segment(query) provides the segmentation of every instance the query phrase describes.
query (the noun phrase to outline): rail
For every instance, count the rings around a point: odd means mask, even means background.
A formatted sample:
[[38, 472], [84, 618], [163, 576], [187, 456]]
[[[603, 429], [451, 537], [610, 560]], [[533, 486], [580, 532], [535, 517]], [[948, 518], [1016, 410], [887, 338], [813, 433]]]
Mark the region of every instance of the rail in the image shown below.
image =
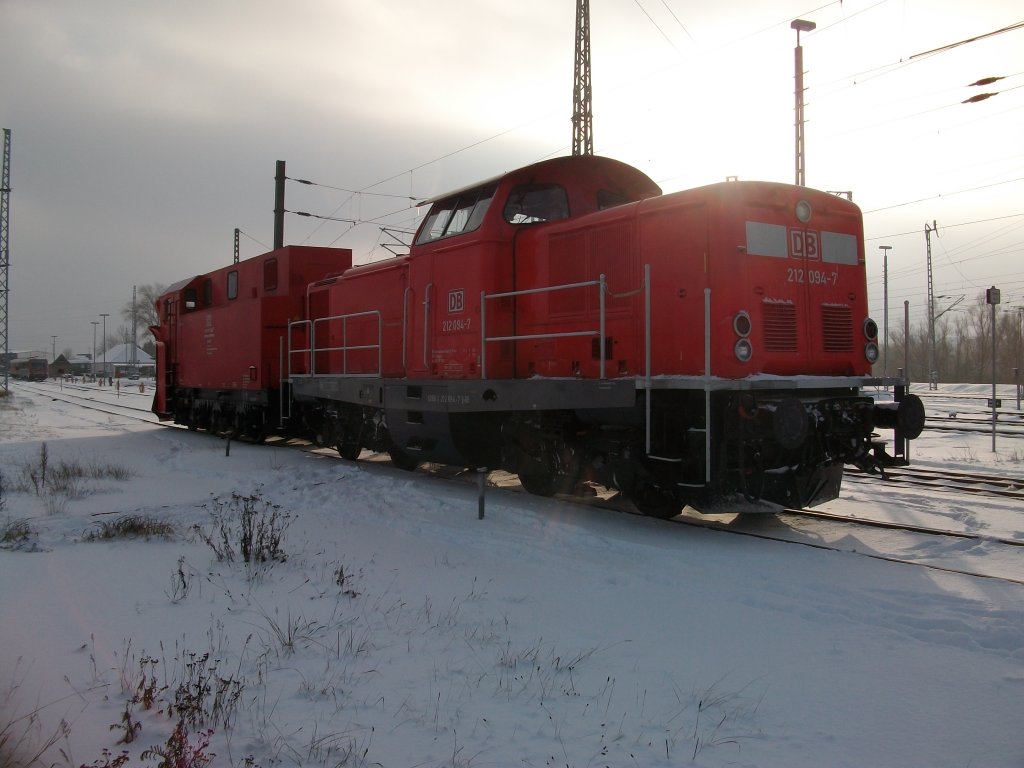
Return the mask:
[[[503, 341], [525, 341], [523, 340], [595, 336], [599, 337], [600, 379], [605, 379], [606, 355], [605, 339], [606, 335], [606, 284], [605, 275], [601, 274], [598, 279], [568, 284], [490, 294], [481, 290], [481, 363], [480, 367], [482, 380], [487, 377], [486, 366], [486, 350], [488, 342]], [[537, 334], [520, 334], [508, 336], [488, 336], [486, 332], [486, 304], [488, 300], [562, 291], [590, 288], [597, 286], [599, 294], [599, 329], [591, 330]]]
[[[378, 310], [365, 311], [308, 320], [295, 321], [288, 324], [288, 377], [313, 377], [321, 375], [380, 376], [382, 369], [382, 313]], [[348, 344], [349, 320], [367, 317], [376, 317], [376, 343], [360, 344]], [[377, 358], [376, 370], [353, 373], [349, 372], [349, 352], [375, 350]], [[318, 347], [317, 340], [318, 326], [322, 327], [341, 321], [341, 345]], [[328, 357], [328, 370], [317, 371], [317, 356], [329, 353], [341, 353], [341, 370], [334, 370], [330, 365], [331, 357]], [[298, 329], [304, 329], [309, 339], [308, 346], [293, 348], [293, 340]], [[303, 373], [295, 369], [295, 355], [307, 355]]]

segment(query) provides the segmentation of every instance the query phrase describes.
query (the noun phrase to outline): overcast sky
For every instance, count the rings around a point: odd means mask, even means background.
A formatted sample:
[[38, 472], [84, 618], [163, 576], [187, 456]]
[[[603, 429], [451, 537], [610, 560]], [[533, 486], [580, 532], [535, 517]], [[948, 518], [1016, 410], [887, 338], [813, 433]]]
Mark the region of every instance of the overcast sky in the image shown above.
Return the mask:
[[[274, 164], [285, 159], [288, 175], [325, 186], [287, 185], [287, 209], [372, 223], [356, 226], [288, 215], [285, 242], [353, 247], [358, 262], [387, 257], [378, 226], [415, 227], [415, 201], [551, 156], [569, 154], [575, 3], [570, 0], [244, 0], [89, 0], [0, 0], [0, 127], [12, 129], [10, 349], [50, 349], [92, 352], [92, 322], [108, 311], [107, 334], [114, 332], [134, 284], [169, 283], [231, 263], [234, 227], [240, 227], [243, 259], [271, 246]], [[819, 4], [794, 0], [591, 0], [595, 152], [637, 165], [670, 192], [727, 178], [794, 181], [793, 80], [794, 17], [815, 21], [817, 30], [801, 35], [805, 62], [807, 185], [850, 192], [865, 214], [872, 312], [882, 322], [881, 245], [890, 245], [890, 325], [901, 322], [904, 299], [919, 317], [926, 306], [924, 223], [938, 221], [939, 237], [933, 240], [935, 287], [939, 310], [962, 295], [971, 303], [986, 286], [999, 285], [1010, 308], [1024, 305], [1024, 27], [926, 56], [917, 55], [1024, 21], [1020, 0], [846, 0]], [[986, 87], [967, 86], [992, 75], [1006, 78]], [[983, 102], [960, 104], [974, 94], [999, 92]]]

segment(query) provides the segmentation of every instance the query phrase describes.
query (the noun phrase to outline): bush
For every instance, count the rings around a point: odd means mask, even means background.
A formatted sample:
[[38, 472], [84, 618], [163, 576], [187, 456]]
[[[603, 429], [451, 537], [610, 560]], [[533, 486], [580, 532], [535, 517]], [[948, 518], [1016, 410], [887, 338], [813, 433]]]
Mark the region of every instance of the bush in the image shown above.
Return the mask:
[[283, 562], [288, 558], [282, 547], [283, 538], [291, 519], [290, 514], [281, 511], [279, 506], [263, 498], [258, 489], [249, 495], [233, 493], [228, 501], [216, 498], [212, 502], [213, 525], [209, 532], [198, 525], [194, 529], [199, 537], [212, 549], [218, 561], [234, 562], [237, 555], [245, 564]]
[[15, 520], [10, 520], [0, 528], [0, 545], [4, 545], [16, 547], [24, 544], [31, 538], [34, 532], [28, 522], [22, 518]]
[[96, 524], [97, 530], [88, 533], [85, 537], [86, 541], [108, 540], [126, 538], [148, 538], [157, 536], [166, 538], [170, 538], [176, 533], [172, 524], [143, 515], [135, 514], [128, 514], [111, 521], [104, 521]]

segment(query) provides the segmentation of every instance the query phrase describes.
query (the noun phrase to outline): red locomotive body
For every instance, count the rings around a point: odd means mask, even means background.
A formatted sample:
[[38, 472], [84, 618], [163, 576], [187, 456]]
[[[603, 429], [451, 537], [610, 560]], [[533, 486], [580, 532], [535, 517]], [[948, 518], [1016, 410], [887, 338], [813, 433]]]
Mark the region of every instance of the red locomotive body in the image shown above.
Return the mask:
[[[516, 283], [520, 288], [583, 284], [583, 288], [524, 295], [517, 303], [518, 333], [545, 338], [518, 346], [517, 375], [572, 376], [679, 375], [740, 379], [762, 374], [781, 375], [869, 376], [876, 332], [864, 336], [862, 322], [868, 317], [859, 210], [850, 202], [807, 188], [759, 182], [730, 182], [655, 198], [523, 233], [518, 242]], [[601, 320], [600, 282], [604, 281], [605, 351], [603, 371], [594, 338], [555, 336], [566, 331], [596, 331]], [[650, 343], [645, 342], [645, 272], [649, 267]], [[709, 370], [705, 368], [705, 330], [709, 335]], [[649, 368], [644, 358], [648, 345], [652, 359]], [[797, 212], [807, 210], [805, 222]]]
[[[516, 471], [528, 491], [545, 494], [571, 490], [584, 479], [620, 489], [648, 514], [671, 515], [685, 503], [709, 509], [742, 497], [799, 507], [836, 497], [845, 462], [871, 466], [876, 427], [897, 428], [897, 445], [919, 434], [924, 413], [916, 397], [882, 407], [861, 393], [877, 355], [877, 326], [868, 318], [861, 218], [856, 205], [820, 191], [763, 182], [732, 182], [666, 195], [643, 173], [611, 159], [583, 156], [545, 161], [434, 200], [406, 257], [347, 270], [310, 285], [304, 314], [283, 330], [261, 324], [268, 349], [285, 342], [292, 427], [354, 459], [362, 449], [387, 450], [401, 467], [431, 461]], [[188, 341], [201, 367], [204, 342], [201, 333]]]
[[277, 394], [281, 377], [282, 341], [289, 322], [305, 317], [307, 283], [351, 266], [351, 250], [290, 246], [173, 285], [156, 301], [160, 325], [152, 328], [156, 340], [157, 388], [153, 410], [162, 418], [171, 418], [194, 427], [237, 430], [260, 436], [279, 408]]

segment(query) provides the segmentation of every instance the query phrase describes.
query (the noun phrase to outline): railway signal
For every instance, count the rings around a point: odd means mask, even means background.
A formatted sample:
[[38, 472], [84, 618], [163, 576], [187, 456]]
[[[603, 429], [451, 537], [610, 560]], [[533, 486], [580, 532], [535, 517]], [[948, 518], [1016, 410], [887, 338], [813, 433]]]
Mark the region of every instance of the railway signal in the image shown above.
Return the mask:
[[986, 303], [991, 306], [992, 365], [992, 397], [990, 401], [992, 412], [992, 452], [996, 452], [996, 435], [997, 409], [1001, 404], [996, 395], [996, 384], [997, 380], [996, 367], [996, 307], [1001, 301], [1001, 291], [993, 286], [986, 290]]

